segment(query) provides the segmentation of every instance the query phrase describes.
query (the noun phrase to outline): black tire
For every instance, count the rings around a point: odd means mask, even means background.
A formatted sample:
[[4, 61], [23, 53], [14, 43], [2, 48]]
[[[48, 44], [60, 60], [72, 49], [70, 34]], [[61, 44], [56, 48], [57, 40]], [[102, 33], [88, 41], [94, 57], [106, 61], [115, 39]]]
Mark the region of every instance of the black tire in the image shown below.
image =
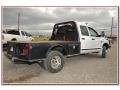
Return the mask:
[[48, 71], [52, 73], [57, 73], [58, 72], [63, 68], [64, 64], [64, 59], [63, 54], [58, 51], [50, 51], [47, 56], [46, 60], [44, 62], [44, 68]]
[[103, 46], [102, 49], [102, 58], [106, 58], [106, 53], [107, 55], [106, 50], [106, 46]]

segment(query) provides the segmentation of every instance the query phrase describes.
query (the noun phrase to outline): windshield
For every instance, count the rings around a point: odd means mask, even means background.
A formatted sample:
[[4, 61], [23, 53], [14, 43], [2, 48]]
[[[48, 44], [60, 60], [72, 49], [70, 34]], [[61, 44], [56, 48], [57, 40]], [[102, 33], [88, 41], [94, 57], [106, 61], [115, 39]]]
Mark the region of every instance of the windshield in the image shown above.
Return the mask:
[[25, 31], [26, 36], [30, 36], [28, 37], [32, 36], [32, 35], [26, 32]]
[[21, 31], [22, 35], [25, 36], [30, 36], [28, 37], [32, 36], [32, 35], [24, 31]]
[[56, 40], [69, 41], [77, 41], [78, 40], [78, 36], [76, 26], [77, 25], [73, 22], [68, 22], [64, 23], [56, 24], [54, 27], [53, 33], [51, 39], [52, 40]]

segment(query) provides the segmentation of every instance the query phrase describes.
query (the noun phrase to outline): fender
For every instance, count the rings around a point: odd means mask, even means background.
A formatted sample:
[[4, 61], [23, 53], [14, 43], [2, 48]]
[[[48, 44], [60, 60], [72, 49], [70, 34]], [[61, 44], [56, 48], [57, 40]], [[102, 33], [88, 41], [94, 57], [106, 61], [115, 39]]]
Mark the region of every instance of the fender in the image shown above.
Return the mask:
[[52, 50], [53, 50], [58, 47], [62, 48], [64, 51], [64, 55], [68, 54], [67, 53], [67, 49], [65, 48], [66, 47], [60, 44], [53, 44], [55, 45], [51, 45], [51, 46], [47, 51], [46, 55]]

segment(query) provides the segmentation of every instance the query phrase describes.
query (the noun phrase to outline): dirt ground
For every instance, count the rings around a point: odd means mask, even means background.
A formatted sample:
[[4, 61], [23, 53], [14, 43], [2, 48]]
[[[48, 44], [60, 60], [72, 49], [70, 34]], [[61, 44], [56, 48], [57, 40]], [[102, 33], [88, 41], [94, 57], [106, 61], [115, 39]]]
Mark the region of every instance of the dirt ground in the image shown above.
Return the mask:
[[82, 55], [65, 59], [65, 63], [64, 67], [60, 72], [56, 73], [50, 73], [44, 70], [39, 64], [35, 63], [31, 65], [25, 64], [15, 64], [8, 59], [4, 54], [5, 52], [3, 53], [2, 68], [2, 74], [3, 84], [117, 84], [118, 82], [118, 76], [117, 78], [118, 72], [117, 51], [117, 43], [114, 43], [110, 49], [109, 48], [107, 58], [104, 59], [99, 57], [97, 54], [92, 54]]

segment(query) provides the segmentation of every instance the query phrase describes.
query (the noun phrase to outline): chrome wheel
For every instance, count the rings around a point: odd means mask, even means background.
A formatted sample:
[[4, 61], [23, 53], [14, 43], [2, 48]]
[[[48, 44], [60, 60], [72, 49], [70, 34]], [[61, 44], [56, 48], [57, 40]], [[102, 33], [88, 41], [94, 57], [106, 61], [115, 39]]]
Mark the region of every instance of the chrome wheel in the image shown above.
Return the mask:
[[61, 60], [60, 56], [54, 56], [51, 60], [51, 67], [54, 69], [56, 69], [61, 66]]

